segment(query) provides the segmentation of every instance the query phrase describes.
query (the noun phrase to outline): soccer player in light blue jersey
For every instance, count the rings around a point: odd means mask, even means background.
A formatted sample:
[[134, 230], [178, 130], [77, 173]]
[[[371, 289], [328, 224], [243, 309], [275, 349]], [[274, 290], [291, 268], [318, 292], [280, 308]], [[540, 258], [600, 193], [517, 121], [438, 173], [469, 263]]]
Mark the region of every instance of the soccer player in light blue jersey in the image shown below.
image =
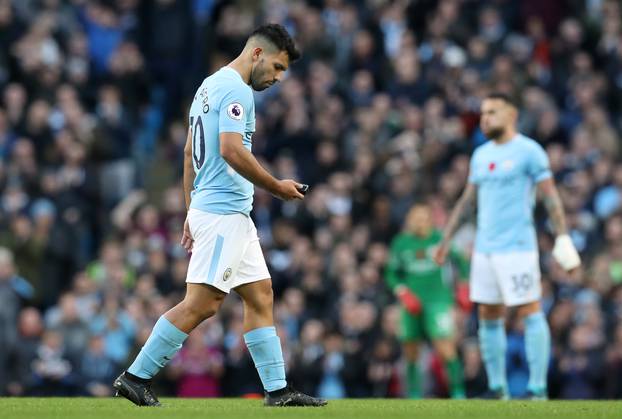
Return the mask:
[[541, 289], [538, 249], [533, 217], [536, 192], [543, 199], [556, 235], [553, 256], [564, 269], [570, 271], [580, 266], [580, 258], [567, 232], [564, 211], [550, 169], [546, 153], [536, 141], [518, 133], [515, 128], [519, 110], [505, 94], [491, 94], [482, 101], [480, 127], [489, 141], [475, 150], [471, 162], [467, 186], [452, 212], [444, 231], [443, 240], [435, 255], [437, 263], [442, 264], [446, 257], [451, 239], [468, 207], [477, 199], [477, 230], [470, 277], [470, 299], [479, 304], [479, 336], [481, 352], [488, 378], [489, 388], [485, 398], [508, 399], [505, 365], [506, 338], [504, 322], [504, 307], [516, 307], [525, 324], [525, 342], [529, 373], [527, 397], [531, 399], [547, 399], [547, 373], [550, 354], [550, 331], [540, 305]]
[[272, 284], [250, 213], [252, 208], [254, 185], [264, 188], [282, 200], [303, 199], [304, 186], [293, 180], [277, 180], [260, 165], [251, 152], [252, 135], [255, 130], [255, 113], [253, 90], [264, 90], [281, 80], [290, 63], [298, 59], [300, 55], [287, 31], [281, 25], [269, 24], [257, 28], [247, 41], [244, 49], [236, 59], [204, 80], [195, 95], [189, 113], [189, 129], [185, 150], [183, 181], [187, 214], [181, 244], [192, 253], [187, 274], [187, 290], [184, 300], [160, 317], [147, 341], [130, 367], [115, 380], [113, 385], [118, 394], [141, 406], [160, 406], [150, 386], [151, 379], [178, 351], [190, 332], [204, 320], [215, 314], [227, 294], [234, 289], [244, 302], [244, 339], [254, 362], [265, 391], [265, 404], [271, 406], [324, 406], [326, 402], [298, 392], [287, 384], [281, 344], [274, 325]]

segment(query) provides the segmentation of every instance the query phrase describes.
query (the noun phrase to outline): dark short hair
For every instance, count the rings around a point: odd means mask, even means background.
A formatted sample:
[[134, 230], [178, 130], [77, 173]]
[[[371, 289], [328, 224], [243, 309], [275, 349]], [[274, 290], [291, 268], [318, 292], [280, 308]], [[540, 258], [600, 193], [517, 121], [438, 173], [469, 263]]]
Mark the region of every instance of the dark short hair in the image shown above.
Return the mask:
[[258, 37], [262, 37], [272, 44], [280, 51], [284, 51], [287, 53], [290, 63], [300, 58], [301, 54], [294, 44], [294, 42], [287, 30], [281, 24], [265, 24], [255, 29], [249, 38]]
[[501, 100], [512, 106], [517, 109], [518, 109], [518, 105], [514, 99], [509, 95], [505, 93], [499, 92], [491, 92], [484, 98], [487, 99], [496, 99]]

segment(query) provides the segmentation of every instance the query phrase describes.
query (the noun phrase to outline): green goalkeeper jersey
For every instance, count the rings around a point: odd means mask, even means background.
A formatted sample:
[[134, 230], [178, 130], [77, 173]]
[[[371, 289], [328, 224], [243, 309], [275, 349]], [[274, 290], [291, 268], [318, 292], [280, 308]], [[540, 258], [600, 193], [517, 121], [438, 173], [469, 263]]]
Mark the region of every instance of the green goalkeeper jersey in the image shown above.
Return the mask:
[[391, 244], [389, 259], [386, 269], [385, 278], [388, 285], [393, 291], [400, 284], [408, 286], [421, 300], [424, 304], [428, 301], [453, 303], [454, 298], [453, 283], [454, 267], [458, 268], [459, 278], [464, 280], [468, 278], [469, 265], [466, 259], [460, 252], [452, 248], [449, 253], [448, 258], [451, 263], [446, 263], [443, 267], [437, 265], [433, 259], [433, 252], [443, 239], [439, 230], [433, 230], [427, 237], [421, 237], [408, 233], [401, 233], [394, 238]]

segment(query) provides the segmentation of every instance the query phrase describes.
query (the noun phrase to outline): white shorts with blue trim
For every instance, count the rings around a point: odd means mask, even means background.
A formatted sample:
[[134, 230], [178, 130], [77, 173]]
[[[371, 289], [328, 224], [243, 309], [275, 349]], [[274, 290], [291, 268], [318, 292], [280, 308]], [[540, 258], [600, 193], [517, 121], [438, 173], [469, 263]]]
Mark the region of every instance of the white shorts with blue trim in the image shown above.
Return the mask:
[[502, 304], [506, 306], [516, 306], [539, 301], [542, 293], [541, 284], [541, 276], [539, 264], [539, 256], [537, 251], [512, 251], [514, 252], [486, 254], [474, 252], [471, 263], [470, 284], [470, 298], [473, 302], [485, 304]]
[[270, 278], [255, 226], [251, 218], [243, 214], [214, 214], [191, 208], [188, 213], [188, 219], [190, 231], [194, 240], [192, 253], [189, 264], [186, 282], [207, 284], [227, 293], [232, 289], [244, 284]]

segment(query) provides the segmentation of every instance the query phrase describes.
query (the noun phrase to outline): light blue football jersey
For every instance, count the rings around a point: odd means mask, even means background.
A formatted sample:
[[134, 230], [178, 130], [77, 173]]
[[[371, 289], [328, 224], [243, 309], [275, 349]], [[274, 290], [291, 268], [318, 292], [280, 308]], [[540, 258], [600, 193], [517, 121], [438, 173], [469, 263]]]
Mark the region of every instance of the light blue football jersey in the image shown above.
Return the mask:
[[255, 112], [252, 88], [246, 84], [238, 72], [229, 67], [224, 67], [205, 79], [195, 94], [189, 113], [192, 141], [192, 157], [195, 174], [194, 189], [191, 194], [191, 203], [189, 207], [216, 214], [224, 214], [241, 213], [249, 215], [252, 207], [254, 188], [252, 183], [233, 170], [221, 156], [219, 134], [225, 132], [233, 132], [242, 135], [243, 144], [250, 152], [252, 135], [255, 130]]
[[535, 184], [552, 176], [546, 151], [535, 141], [518, 133], [511, 141], [500, 145], [490, 141], [476, 149], [471, 159], [469, 182], [477, 186], [477, 231], [474, 250], [481, 253], [499, 253], [515, 251], [528, 251], [537, 250], [537, 243], [533, 217], [536, 191]]

